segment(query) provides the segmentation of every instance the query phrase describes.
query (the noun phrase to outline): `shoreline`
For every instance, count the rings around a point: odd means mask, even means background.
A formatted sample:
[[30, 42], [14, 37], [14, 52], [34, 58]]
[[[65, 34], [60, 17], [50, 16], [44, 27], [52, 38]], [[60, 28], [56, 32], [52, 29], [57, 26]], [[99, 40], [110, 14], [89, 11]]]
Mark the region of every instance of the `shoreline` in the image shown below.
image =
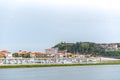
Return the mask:
[[103, 63], [91, 63], [77, 64], [12, 64], [0, 65], [0, 69], [9, 68], [33, 68], [46, 67], [60, 67], [73, 66], [93, 66], [106, 65], [120, 65], [120, 62], [105, 62]]
[[41, 63], [43, 64], [39, 63], [35, 63], [29, 64], [30, 63], [26, 64], [28, 63], [20, 64], [16, 64], [18, 63], [14, 64], [0, 64], [0, 69], [3, 68], [29, 68], [42, 67], [60, 67], [64, 66], [62, 67], [69, 66], [91, 66], [104, 65], [120, 65], [120, 59], [111, 58], [107, 57], [91, 57], [90, 60], [95, 60], [95, 62], [85, 62], [81, 63], [83, 62], [75, 63]]

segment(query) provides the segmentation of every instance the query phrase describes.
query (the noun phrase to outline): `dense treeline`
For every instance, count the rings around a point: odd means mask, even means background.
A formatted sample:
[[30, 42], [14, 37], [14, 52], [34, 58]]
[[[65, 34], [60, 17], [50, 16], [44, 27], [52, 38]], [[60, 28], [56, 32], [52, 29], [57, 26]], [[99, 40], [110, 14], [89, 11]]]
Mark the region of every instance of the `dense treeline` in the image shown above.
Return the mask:
[[[120, 56], [120, 50], [111, 51], [109, 50], [105, 50], [105, 49], [100, 47], [99, 44], [98, 44], [91, 42], [84, 42], [70, 43], [68, 43], [62, 42], [54, 46], [55, 49], [56, 47], [60, 50], [58, 51], [63, 51], [63, 50], [67, 52], [73, 53], [74, 54], [78, 53], [79, 54], [90, 54], [96, 56]], [[118, 45], [119, 47], [119, 44]]]

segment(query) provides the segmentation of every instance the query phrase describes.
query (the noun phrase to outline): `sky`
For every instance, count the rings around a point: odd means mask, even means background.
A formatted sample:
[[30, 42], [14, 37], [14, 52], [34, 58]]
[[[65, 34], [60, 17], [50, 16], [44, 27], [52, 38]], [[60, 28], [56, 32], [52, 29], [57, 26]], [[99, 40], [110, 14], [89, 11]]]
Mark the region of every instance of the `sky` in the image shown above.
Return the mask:
[[120, 36], [119, 38], [120, 32], [120, 1], [118, 0], [0, 0], [0, 50], [4, 49], [13, 52], [21, 50], [34, 51], [40, 51], [44, 52], [45, 49], [48, 48], [52, 47], [58, 43], [61, 42], [67, 42], [71, 43], [80, 42], [87, 42], [85, 41], [100, 43], [116, 43], [120, 42]]

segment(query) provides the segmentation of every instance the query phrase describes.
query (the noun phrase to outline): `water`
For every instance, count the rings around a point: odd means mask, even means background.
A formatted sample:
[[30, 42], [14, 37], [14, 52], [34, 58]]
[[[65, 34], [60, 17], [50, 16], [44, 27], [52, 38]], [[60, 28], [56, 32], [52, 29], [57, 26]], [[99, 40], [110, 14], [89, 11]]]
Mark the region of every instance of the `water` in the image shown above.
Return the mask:
[[120, 65], [110, 65], [108, 66], [85, 66], [69, 67], [55, 67], [39, 68], [23, 68], [7, 69], [0, 69], [0, 80], [120, 80]]

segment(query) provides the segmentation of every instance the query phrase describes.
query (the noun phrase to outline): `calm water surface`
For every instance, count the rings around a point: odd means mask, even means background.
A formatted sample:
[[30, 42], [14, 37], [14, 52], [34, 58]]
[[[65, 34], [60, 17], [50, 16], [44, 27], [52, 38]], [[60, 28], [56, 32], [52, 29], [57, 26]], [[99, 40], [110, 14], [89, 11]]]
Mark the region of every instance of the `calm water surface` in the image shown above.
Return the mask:
[[120, 80], [120, 65], [112, 65], [110, 66], [87, 66], [71, 67], [58, 67], [42, 68], [20, 68], [16, 69], [18, 68], [12, 69], [0, 69], [0, 80]]

